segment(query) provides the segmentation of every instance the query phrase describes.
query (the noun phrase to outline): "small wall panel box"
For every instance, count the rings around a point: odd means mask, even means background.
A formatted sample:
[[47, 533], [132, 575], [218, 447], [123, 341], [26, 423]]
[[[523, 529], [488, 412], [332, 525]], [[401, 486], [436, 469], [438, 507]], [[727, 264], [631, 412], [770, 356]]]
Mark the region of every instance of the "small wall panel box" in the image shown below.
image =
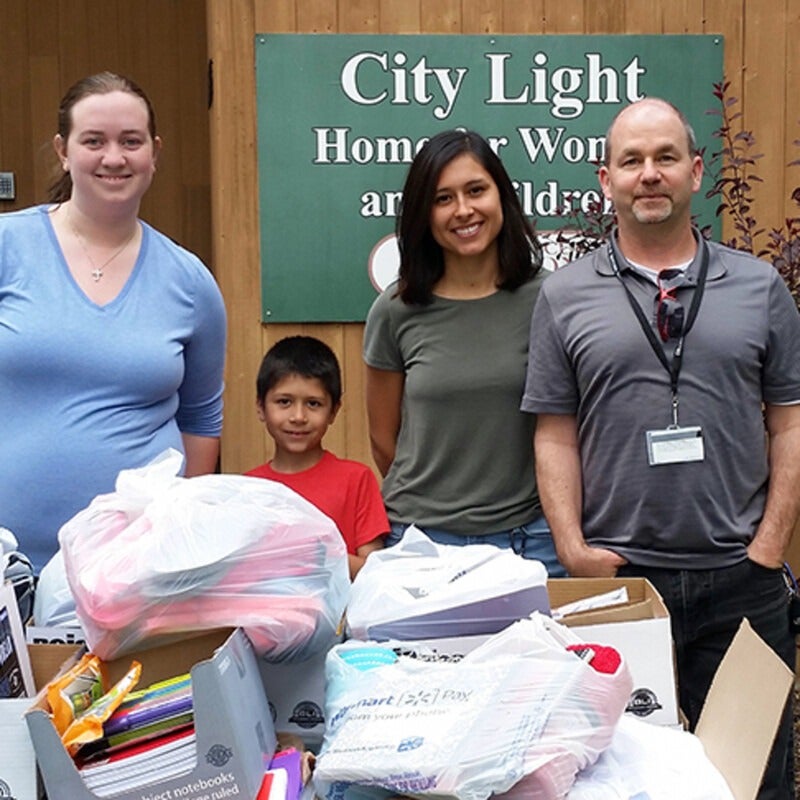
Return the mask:
[[15, 200], [15, 180], [13, 172], [0, 172], [0, 200]]

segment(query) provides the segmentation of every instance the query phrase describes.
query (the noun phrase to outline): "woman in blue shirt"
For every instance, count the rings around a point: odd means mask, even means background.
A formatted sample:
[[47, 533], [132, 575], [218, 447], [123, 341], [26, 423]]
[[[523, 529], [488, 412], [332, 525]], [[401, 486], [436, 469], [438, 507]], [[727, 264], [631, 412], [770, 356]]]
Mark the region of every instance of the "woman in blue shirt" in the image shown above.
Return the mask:
[[186, 476], [212, 472], [217, 464], [222, 413], [225, 312], [219, 288], [201, 260], [138, 218], [141, 199], [151, 184], [161, 146], [151, 102], [135, 83], [110, 72], [82, 79], [68, 90], [60, 105], [54, 145], [62, 170], [50, 191], [50, 203], [0, 215], [0, 417], [6, 422], [0, 454], [0, 525], [12, 530], [38, 571], [57, 549], [58, 528], [99, 494], [111, 491], [120, 470], [144, 465], [170, 446], [184, 452]]

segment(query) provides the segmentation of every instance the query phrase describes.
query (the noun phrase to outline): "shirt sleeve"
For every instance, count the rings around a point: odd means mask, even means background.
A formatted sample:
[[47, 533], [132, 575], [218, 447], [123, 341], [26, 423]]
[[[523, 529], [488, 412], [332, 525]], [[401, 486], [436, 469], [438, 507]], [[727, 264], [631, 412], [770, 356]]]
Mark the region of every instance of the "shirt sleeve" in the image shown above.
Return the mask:
[[[392, 296], [396, 291], [396, 286], [392, 285], [376, 298], [368, 314], [365, 327], [364, 338], [363, 356], [366, 364], [371, 367], [391, 371], [404, 372], [404, 365], [392, 313]], [[399, 299], [393, 302], [402, 302]]]
[[357, 486], [356, 501], [356, 527], [354, 541], [356, 548], [368, 543], [389, 532], [390, 526], [377, 480], [369, 469], [365, 466]]
[[800, 324], [800, 316], [796, 302], [779, 273], [775, 269], [771, 279], [769, 298], [769, 334], [767, 354], [763, 374], [763, 393], [765, 402], [777, 405], [787, 405], [800, 403]]
[[521, 411], [533, 413], [572, 414], [577, 413], [578, 397], [576, 377], [565, 347], [547, 291], [546, 283], [533, 310], [525, 388], [521, 404]]
[[212, 274], [200, 263], [196, 288], [194, 312], [195, 325], [193, 331], [184, 348], [184, 378], [179, 391], [179, 406], [176, 416], [178, 427], [184, 433], [201, 436], [215, 437], [220, 435], [222, 426], [223, 388], [223, 377], [226, 341], [226, 314], [221, 293]]

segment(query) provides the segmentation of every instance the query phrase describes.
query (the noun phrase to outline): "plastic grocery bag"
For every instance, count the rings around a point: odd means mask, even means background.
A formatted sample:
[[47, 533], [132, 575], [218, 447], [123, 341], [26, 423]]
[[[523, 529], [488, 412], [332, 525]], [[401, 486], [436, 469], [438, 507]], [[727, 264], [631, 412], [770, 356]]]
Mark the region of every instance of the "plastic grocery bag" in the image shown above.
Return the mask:
[[549, 612], [546, 569], [541, 562], [522, 558], [512, 551], [485, 544], [461, 546], [436, 544], [414, 526], [410, 526], [399, 543], [392, 547], [373, 552], [354, 580], [347, 612], [348, 635], [354, 638], [381, 640], [394, 639], [407, 640], [495, 633], [535, 610]]
[[34, 621], [36, 625], [47, 627], [70, 627], [79, 628], [74, 599], [67, 580], [62, 551], [59, 549], [41, 570], [34, 600]]
[[725, 780], [706, 755], [701, 741], [691, 733], [652, 724], [624, 716], [619, 722], [611, 744], [603, 753], [595, 764], [579, 774], [568, 796], [569, 800], [695, 800], [734, 800], [734, 796]]
[[495, 635], [458, 661], [443, 660], [422, 646], [416, 652], [409, 643], [349, 641], [334, 647], [326, 658], [326, 733], [313, 777], [318, 795], [326, 800], [361, 796], [367, 787], [403, 794], [477, 800], [521, 786], [526, 800], [553, 800], [564, 797], [579, 771], [595, 761], [612, 739], [614, 727], [624, 710], [633, 683], [626, 665], [615, 652], [617, 666], [609, 673], [600, 672], [564, 645], [578, 638], [547, 617], [536, 612]]
[[178, 634], [220, 627], [244, 627], [257, 652], [270, 660], [302, 659], [331, 646], [346, 603], [350, 585], [345, 544], [334, 523], [300, 495], [275, 481], [237, 475], [207, 475], [190, 478], [177, 477], [183, 456], [171, 449], [144, 468], [120, 472], [115, 492], [98, 496], [60, 529], [59, 539], [79, 621], [91, 650], [105, 660]]

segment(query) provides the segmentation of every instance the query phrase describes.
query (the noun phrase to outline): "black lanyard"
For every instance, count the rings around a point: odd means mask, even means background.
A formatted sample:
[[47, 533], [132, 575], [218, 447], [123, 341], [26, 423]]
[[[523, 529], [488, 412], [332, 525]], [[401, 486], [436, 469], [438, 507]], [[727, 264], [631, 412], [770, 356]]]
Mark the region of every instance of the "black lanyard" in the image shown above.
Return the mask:
[[611, 242], [608, 242], [608, 256], [614, 274], [623, 286], [630, 304], [651, 347], [669, 375], [672, 395], [672, 424], [677, 428], [678, 394], [678, 385], [682, 362], [685, 338], [691, 329], [697, 316], [704, 291], [709, 263], [709, 248], [704, 239], [700, 238], [700, 245], [702, 252], [696, 287], [692, 299], [687, 319], [673, 351], [671, 364], [664, 351], [640, 305], [621, 275]]

